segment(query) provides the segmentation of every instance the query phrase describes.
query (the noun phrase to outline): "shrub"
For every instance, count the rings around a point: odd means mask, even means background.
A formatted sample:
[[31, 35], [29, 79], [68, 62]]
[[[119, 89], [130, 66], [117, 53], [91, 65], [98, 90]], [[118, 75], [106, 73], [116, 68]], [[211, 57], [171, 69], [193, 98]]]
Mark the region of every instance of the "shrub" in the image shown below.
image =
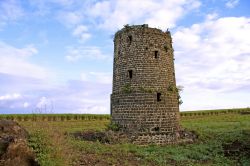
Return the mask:
[[112, 122], [107, 125], [108, 130], [117, 131], [121, 130], [120, 129], [120, 126], [118, 124], [114, 123], [112, 123]]
[[132, 91], [131, 84], [126, 84], [122, 87], [122, 91], [126, 93], [131, 93]]

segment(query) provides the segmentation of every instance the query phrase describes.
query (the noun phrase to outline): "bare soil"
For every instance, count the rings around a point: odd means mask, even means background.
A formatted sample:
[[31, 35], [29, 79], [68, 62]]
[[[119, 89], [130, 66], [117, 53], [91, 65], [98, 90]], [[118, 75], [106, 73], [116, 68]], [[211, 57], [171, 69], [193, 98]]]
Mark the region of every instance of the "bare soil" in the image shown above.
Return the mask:
[[[90, 131], [76, 132], [72, 134], [75, 138], [80, 139], [87, 141], [91, 141], [94, 142], [99, 141], [100, 143], [109, 144], [126, 143], [130, 142], [131, 144], [132, 140], [128, 138], [130, 137], [122, 132], [109, 130], [107, 131]], [[184, 129], [179, 132], [179, 139], [178, 143], [181, 144], [190, 143], [194, 143], [198, 138], [198, 134], [193, 131], [189, 131], [185, 129]]]
[[17, 123], [11, 120], [0, 120], [0, 166], [16, 166], [17, 164], [20, 166], [38, 166], [38, 163], [36, 162], [34, 153], [30, 150], [27, 144], [28, 132], [24, 129]]
[[72, 134], [75, 138], [80, 139], [87, 141], [92, 141], [94, 142], [99, 141], [101, 143], [108, 144], [112, 144], [123, 143], [130, 142], [126, 134], [119, 132], [115, 132], [110, 130], [108, 131], [90, 131], [76, 132]]

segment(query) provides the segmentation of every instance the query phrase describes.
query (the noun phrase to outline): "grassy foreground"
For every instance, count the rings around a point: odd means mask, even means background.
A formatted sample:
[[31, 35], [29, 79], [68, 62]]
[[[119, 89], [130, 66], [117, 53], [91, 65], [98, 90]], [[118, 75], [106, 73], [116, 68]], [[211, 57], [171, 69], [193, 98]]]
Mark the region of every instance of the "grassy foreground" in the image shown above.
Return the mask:
[[138, 146], [131, 144], [117, 144], [113, 145], [107, 144], [103, 144], [99, 142], [90, 142], [75, 139], [68, 134], [77, 131], [84, 131], [89, 130], [100, 131], [105, 130], [106, 126], [109, 122], [108, 117], [98, 118], [82, 118], [70, 119], [62, 121], [38, 120], [34, 121], [28, 120], [18, 122], [29, 131], [31, 135], [29, 144], [36, 151], [39, 162], [42, 166], [84, 165], [127, 165], [129, 166], [140, 165], [216, 165], [220, 166], [227, 165], [243, 165], [247, 166], [250, 162], [250, 114], [238, 113], [228, 111], [225, 113], [213, 113], [208, 115], [196, 112], [197, 116], [188, 116], [190, 115], [181, 116], [181, 123], [182, 127], [195, 131], [199, 135], [199, 139], [195, 144], [179, 145], [157, 146], [153, 145], [147, 146]]

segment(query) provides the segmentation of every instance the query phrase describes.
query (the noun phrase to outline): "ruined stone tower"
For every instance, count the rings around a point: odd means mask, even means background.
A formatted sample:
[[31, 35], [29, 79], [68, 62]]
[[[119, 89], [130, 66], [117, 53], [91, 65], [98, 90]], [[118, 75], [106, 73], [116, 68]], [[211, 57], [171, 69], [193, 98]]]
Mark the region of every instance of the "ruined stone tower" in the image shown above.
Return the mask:
[[165, 32], [154, 28], [149, 28], [147, 24], [142, 25], [126, 26], [115, 34], [114, 41], [113, 87], [111, 97], [111, 109], [112, 123], [117, 124], [123, 132], [128, 134], [134, 143], [143, 144], [153, 143], [158, 144], [165, 144], [174, 143], [178, 140], [179, 122], [179, 114], [178, 93], [176, 89], [175, 73], [173, 59], [173, 52], [171, 35], [169, 31]]

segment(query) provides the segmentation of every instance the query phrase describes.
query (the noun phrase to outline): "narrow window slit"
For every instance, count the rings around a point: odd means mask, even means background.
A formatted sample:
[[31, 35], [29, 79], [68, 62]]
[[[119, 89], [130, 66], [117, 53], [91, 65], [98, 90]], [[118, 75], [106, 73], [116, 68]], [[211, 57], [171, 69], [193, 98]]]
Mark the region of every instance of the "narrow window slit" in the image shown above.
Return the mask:
[[157, 100], [158, 102], [161, 101], [161, 93], [157, 93]]
[[129, 44], [129, 46], [132, 42], [132, 35], [130, 35], [128, 36]]
[[128, 70], [130, 80], [131, 79], [132, 79], [133, 70], [132, 72], [132, 70]]
[[155, 59], [159, 58], [159, 52], [158, 51], [154, 51], [154, 53]]

